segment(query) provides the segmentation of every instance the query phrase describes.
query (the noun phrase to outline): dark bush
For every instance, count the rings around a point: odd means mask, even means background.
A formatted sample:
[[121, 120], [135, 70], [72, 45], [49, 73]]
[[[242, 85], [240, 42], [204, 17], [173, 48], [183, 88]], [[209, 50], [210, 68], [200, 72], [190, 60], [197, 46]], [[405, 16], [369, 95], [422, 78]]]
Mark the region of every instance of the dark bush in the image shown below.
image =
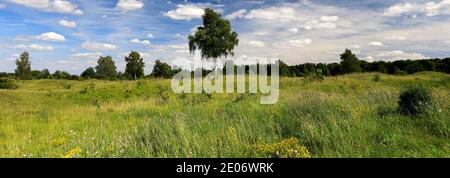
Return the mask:
[[13, 80], [6, 78], [0, 78], [0, 89], [4, 89], [13, 90], [18, 88], [18, 87], [13, 81]]
[[406, 87], [401, 93], [398, 101], [399, 107], [398, 109], [401, 114], [407, 115], [411, 115], [426, 114], [428, 109], [432, 106], [432, 102], [431, 95], [429, 90], [423, 87], [415, 85], [411, 85], [411, 86]]

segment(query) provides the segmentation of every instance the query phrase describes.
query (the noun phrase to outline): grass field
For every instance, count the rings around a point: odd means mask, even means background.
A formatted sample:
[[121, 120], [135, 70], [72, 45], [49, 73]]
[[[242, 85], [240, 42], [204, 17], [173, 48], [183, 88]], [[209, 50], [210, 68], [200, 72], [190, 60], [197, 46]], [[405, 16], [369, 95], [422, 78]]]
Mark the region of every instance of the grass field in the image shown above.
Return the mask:
[[[282, 78], [280, 82], [280, 101], [274, 105], [259, 105], [260, 96], [253, 94], [173, 94], [170, 89], [170, 80], [149, 79], [137, 82], [129, 81], [71, 81], [49, 80], [18, 81], [19, 90], [0, 90], [0, 157], [232, 157], [415, 157], [450, 157], [450, 74], [426, 72], [413, 75], [397, 76], [370, 73], [330, 77], [321, 82], [306, 83], [303, 78]], [[412, 83], [422, 85], [430, 89], [435, 107], [430, 114], [413, 118], [396, 113], [398, 96], [402, 87]], [[380, 81], [373, 80], [375, 75], [380, 75]]]

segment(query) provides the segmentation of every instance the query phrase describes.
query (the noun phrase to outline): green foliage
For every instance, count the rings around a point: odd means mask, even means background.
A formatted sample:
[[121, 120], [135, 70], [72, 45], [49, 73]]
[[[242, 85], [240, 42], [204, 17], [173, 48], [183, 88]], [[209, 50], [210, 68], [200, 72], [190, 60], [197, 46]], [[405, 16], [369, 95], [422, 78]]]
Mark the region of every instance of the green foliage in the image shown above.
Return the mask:
[[98, 64], [95, 69], [96, 69], [96, 77], [99, 79], [111, 80], [115, 79], [117, 71], [116, 72], [116, 67], [114, 62], [110, 56], [103, 57], [101, 56], [98, 60], [97, 62]]
[[0, 89], [14, 90], [18, 88], [18, 87], [14, 82], [12, 79], [6, 78], [0, 78]]
[[171, 66], [167, 64], [160, 61], [161, 60], [156, 60], [153, 70], [151, 74], [151, 76], [159, 78], [171, 78], [173, 75], [172, 71]]
[[52, 75], [54, 79], [62, 79], [64, 80], [71, 79], [71, 75], [67, 72], [66, 71], [62, 71], [56, 70], [58, 71], [54, 71], [56, 72]]
[[417, 85], [412, 85], [405, 87], [400, 94], [398, 103], [399, 107], [398, 109], [400, 113], [407, 115], [411, 115], [414, 116], [420, 114], [426, 114], [433, 104], [432, 103], [431, 95], [429, 90], [421, 86]]
[[159, 85], [157, 88], [157, 94], [160, 98], [162, 103], [164, 104], [168, 102], [169, 100], [169, 89], [167, 87]]
[[359, 59], [357, 58], [355, 54], [353, 54], [351, 50], [347, 49], [346, 49], [344, 53], [340, 55], [342, 68], [342, 72], [345, 73], [361, 72], [362, 69], [361, 68]]
[[16, 63], [17, 67], [15, 71], [16, 77], [21, 78], [19, 79], [27, 80], [31, 79], [31, 65], [29, 59], [29, 53], [27, 52], [23, 52], [20, 56], [16, 61]]
[[127, 62], [126, 66], [125, 75], [130, 79], [136, 80], [141, 78], [144, 77], [144, 70], [145, 64], [139, 53], [135, 51], [131, 51], [128, 57], [125, 57], [125, 61]]
[[315, 71], [307, 73], [305, 76], [305, 83], [311, 83], [317, 81], [323, 81], [325, 78], [321, 69], [316, 69]]
[[91, 79], [95, 78], [96, 74], [95, 70], [93, 69], [95, 68], [90, 67], [88, 68], [84, 71], [82, 72], [81, 77], [83, 77], [85, 79]]
[[376, 82], [380, 82], [381, 80], [381, 76], [379, 74], [375, 74], [372, 80], [372, 81]]
[[278, 62], [279, 68], [279, 76], [289, 77], [292, 76], [290, 69], [289, 71], [289, 66], [285, 63], [283, 61], [279, 60]]
[[38, 79], [49, 79], [51, 74], [50, 73], [48, 69], [43, 69], [38, 76]]
[[237, 33], [233, 31], [229, 21], [225, 19], [222, 19], [220, 14], [216, 13], [213, 9], [206, 8], [203, 16], [202, 17], [203, 21], [203, 25], [197, 28], [197, 30], [194, 35], [188, 35], [189, 45], [189, 49], [192, 54], [197, 50], [199, 50], [203, 59], [215, 59], [224, 56], [226, 57], [230, 55], [233, 56], [234, 54], [233, 50], [235, 46], [237, 46], [239, 42]]

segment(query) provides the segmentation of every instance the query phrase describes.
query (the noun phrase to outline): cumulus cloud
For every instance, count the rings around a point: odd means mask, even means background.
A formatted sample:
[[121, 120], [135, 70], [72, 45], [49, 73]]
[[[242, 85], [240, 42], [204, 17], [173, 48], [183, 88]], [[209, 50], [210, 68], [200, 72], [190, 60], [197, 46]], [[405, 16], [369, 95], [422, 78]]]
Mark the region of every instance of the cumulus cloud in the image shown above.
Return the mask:
[[409, 59], [411, 60], [426, 59], [427, 57], [419, 53], [408, 53], [401, 50], [396, 50], [392, 51], [384, 51], [380, 52], [377, 54], [377, 58], [381, 60], [393, 61], [398, 60], [404, 60]]
[[273, 20], [290, 21], [295, 19], [296, 17], [296, 12], [294, 8], [288, 7], [271, 7], [267, 8], [259, 9], [254, 9], [250, 11], [244, 16], [243, 17], [247, 19], [252, 19], [269, 20]]
[[55, 49], [51, 46], [45, 46], [34, 44], [30, 44], [32, 45], [18, 45], [14, 46], [14, 48], [19, 49], [25, 50], [29, 50], [46, 51], [50, 51]]
[[380, 42], [376, 41], [373, 41], [368, 44], [371, 46], [383, 46], [384, 44]]
[[130, 43], [138, 44], [147, 45], [151, 45], [151, 42], [148, 40], [133, 39], [132, 40], [131, 38]]
[[293, 48], [306, 47], [304, 46], [312, 44], [312, 39], [296, 39], [294, 40], [289, 40], [282, 42], [275, 43], [274, 46], [278, 48]]
[[230, 14], [224, 17], [227, 19], [231, 19], [230, 20], [238, 18], [242, 18], [247, 14], [248, 10], [244, 9], [241, 9], [237, 11]]
[[319, 19], [322, 21], [327, 22], [335, 22], [340, 18], [337, 16], [323, 16]]
[[177, 5], [177, 9], [169, 11], [166, 13], [164, 15], [169, 17], [175, 20], [190, 20], [200, 18], [204, 14], [204, 10], [203, 7], [191, 4], [185, 4], [187, 5], [179, 4], [181, 5]]
[[65, 0], [9, 0], [10, 2], [28, 7], [43, 11], [50, 12], [54, 12], [67, 14], [78, 15], [82, 15], [85, 13], [77, 7], [79, 6], [77, 5]]
[[397, 40], [402, 41], [406, 40], [406, 37], [394, 35], [390, 35], [392, 36], [385, 37], [385, 39], [390, 40]]
[[96, 59], [103, 55], [101, 52], [95, 52], [93, 53], [80, 53], [74, 54], [71, 56], [78, 58], [94, 59]]
[[257, 47], [261, 48], [266, 46], [264, 42], [260, 41], [251, 41], [247, 44], [253, 47]]
[[6, 5], [5, 4], [1, 4], [0, 2], [0, 9], [6, 8]]
[[442, 14], [448, 14], [450, 11], [450, 0], [443, 0], [439, 2], [430, 1], [426, 2], [413, 3], [407, 2], [409, 3], [399, 3], [392, 6], [387, 9], [383, 14], [385, 16], [394, 17], [396, 16], [409, 15], [413, 17], [417, 17], [418, 14], [424, 15], [430, 17]]
[[112, 50], [117, 48], [118, 47], [112, 44], [102, 43], [89, 42], [85, 42], [82, 44], [82, 48], [93, 51], [101, 51]]
[[311, 20], [313, 21], [308, 21], [306, 24], [305, 22], [304, 29], [308, 30], [317, 29], [336, 29], [336, 23], [332, 22], [323, 22], [316, 20]]
[[139, 0], [119, 0], [116, 6], [116, 8], [124, 12], [130, 11], [131, 10], [135, 10], [143, 8], [144, 4], [143, 1]]
[[291, 28], [290, 27], [289, 32], [294, 33], [298, 33], [299, 29], [297, 28]]
[[57, 23], [59, 23], [59, 25], [70, 28], [73, 28], [77, 26], [77, 23], [75, 21], [61, 20]]
[[46, 32], [48, 33], [44, 33], [40, 35], [36, 36], [37, 39], [47, 41], [52, 41], [61, 42], [66, 40], [64, 36], [60, 34], [53, 32]]

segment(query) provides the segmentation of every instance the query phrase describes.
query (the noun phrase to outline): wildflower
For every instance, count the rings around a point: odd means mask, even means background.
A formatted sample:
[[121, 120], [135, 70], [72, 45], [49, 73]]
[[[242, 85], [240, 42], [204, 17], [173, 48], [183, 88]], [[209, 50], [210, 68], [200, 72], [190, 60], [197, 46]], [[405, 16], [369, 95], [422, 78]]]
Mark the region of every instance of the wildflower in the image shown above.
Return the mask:
[[68, 151], [65, 155], [62, 155], [62, 158], [73, 158], [75, 157], [81, 152], [81, 148], [79, 147], [72, 149]]

